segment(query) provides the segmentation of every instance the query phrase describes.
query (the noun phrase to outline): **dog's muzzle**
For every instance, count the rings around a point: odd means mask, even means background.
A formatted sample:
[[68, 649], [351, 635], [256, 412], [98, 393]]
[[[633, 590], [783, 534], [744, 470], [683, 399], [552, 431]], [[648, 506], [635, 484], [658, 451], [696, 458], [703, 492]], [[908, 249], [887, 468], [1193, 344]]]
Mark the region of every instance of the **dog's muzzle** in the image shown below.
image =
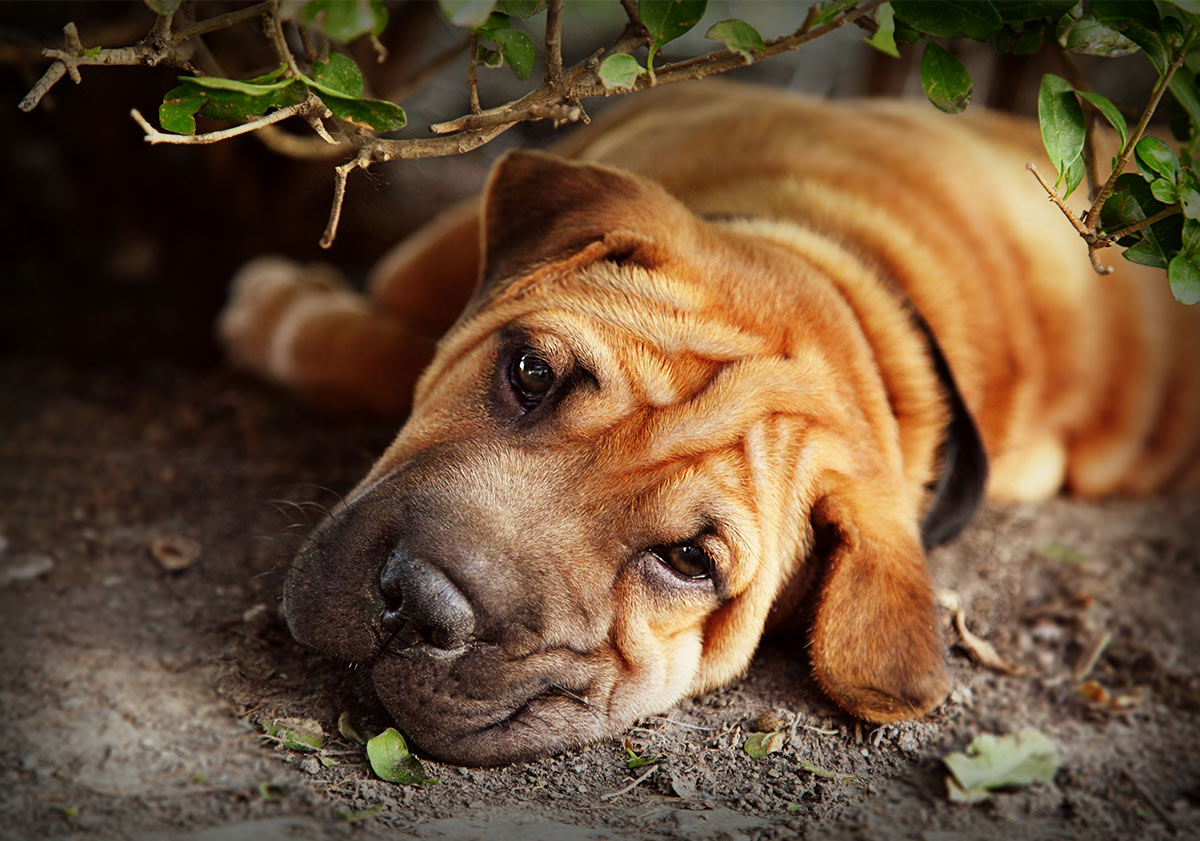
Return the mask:
[[380, 574], [380, 587], [387, 607], [380, 622], [384, 633], [392, 637], [391, 647], [422, 648], [432, 655], [445, 655], [460, 652], [472, 641], [475, 628], [475, 615], [471, 604], [458, 587], [439, 569], [401, 545], [391, 552]]

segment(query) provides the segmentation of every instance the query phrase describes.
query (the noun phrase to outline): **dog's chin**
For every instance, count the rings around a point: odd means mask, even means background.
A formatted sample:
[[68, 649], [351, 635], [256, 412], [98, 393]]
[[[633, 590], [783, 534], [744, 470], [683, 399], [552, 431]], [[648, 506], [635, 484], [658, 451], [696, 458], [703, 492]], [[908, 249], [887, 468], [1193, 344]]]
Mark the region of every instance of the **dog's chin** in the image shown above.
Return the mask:
[[421, 752], [435, 759], [459, 765], [488, 767], [526, 761], [596, 741], [615, 730], [606, 713], [608, 703], [594, 698], [601, 683], [578, 655], [563, 652], [534, 655], [516, 663], [502, 661], [493, 650], [471, 649], [456, 656], [437, 657], [411, 652], [388, 653], [377, 660], [370, 673], [375, 692], [398, 726]]

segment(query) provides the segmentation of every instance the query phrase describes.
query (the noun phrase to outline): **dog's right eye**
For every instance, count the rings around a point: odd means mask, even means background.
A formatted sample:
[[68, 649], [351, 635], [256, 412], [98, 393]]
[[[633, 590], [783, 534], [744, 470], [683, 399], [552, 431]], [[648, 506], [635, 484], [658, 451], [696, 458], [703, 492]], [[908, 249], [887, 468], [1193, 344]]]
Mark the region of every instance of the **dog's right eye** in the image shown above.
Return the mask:
[[659, 547], [651, 550], [661, 562], [682, 578], [693, 580], [706, 579], [711, 577], [712, 573], [710, 559], [703, 549], [692, 544], [678, 544], [678, 545]]
[[531, 408], [539, 403], [549, 391], [555, 382], [555, 374], [550, 364], [531, 349], [522, 349], [513, 359], [510, 365], [508, 375], [512, 388], [526, 408]]

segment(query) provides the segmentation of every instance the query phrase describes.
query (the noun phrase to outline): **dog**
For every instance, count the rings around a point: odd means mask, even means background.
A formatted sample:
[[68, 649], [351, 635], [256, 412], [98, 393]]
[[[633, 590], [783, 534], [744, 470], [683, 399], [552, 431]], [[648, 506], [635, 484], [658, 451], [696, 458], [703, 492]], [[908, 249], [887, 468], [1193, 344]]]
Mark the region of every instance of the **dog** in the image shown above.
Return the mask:
[[380, 261], [366, 297], [351, 290], [328, 269], [264, 258], [241, 270], [219, 329], [232, 360], [318, 404], [412, 413], [391, 446], [299, 553], [284, 585], [284, 612], [294, 638], [338, 660], [367, 666], [376, 694], [417, 746], [437, 759], [468, 765], [499, 765], [591, 743], [742, 674], [766, 630], [792, 642], [825, 693], [850, 715], [878, 723], [922, 716], [943, 701], [949, 684], [924, 550], [956, 535], [984, 499], [1037, 501], [1066, 489], [1088, 497], [1198, 486], [1200, 471], [1200, 313], [1173, 303], [1163, 274], [1101, 253], [1117, 270], [1102, 278], [1089, 265], [1085, 246], [1025, 168], [1030, 160], [1047, 167], [1035, 125], [981, 110], [953, 117], [899, 101], [832, 102], [708, 81], [640, 95], [571, 136], [554, 154], [512, 151], [496, 163], [481, 199], [450, 210]]

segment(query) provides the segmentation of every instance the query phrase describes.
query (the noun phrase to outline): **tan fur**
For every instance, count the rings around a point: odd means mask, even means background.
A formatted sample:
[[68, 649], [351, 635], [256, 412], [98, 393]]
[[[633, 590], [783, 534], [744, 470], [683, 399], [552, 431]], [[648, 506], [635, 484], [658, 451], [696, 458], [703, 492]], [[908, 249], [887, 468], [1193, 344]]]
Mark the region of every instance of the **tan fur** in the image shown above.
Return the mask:
[[[948, 687], [919, 530], [951, 412], [926, 341], [906, 308], [909, 300], [933, 331], [990, 456], [989, 494], [1001, 499], [1040, 499], [1066, 488], [1090, 496], [1196, 484], [1200, 456], [1200, 314], [1173, 303], [1163, 275], [1104, 255], [1118, 270], [1106, 278], [1091, 271], [1084, 246], [1023, 166], [1043, 159], [1033, 126], [987, 112], [956, 119], [898, 102], [831, 103], [709, 82], [639, 97], [562, 144], [571, 162], [534, 154], [511, 154], [494, 171], [482, 206], [460, 206], [381, 262], [368, 303], [337, 287], [279, 281], [279, 263], [245, 269], [221, 328], [235, 360], [300, 392], [386, 410], [401, 406], [430, 337], [466, 306], [416, 386], [412, 416], [387, 452], [300, 558], [288, 590], [289, 620], [297, 637], [347, 660], [379, 657], [375, 620], [353, 602], [325, 603], [339, 587], [370, 590], [384, 560], [360, 558], [360, 547], [397, 539], [419, 546], [499, 629], [481, 637], [506, 659], [425, 666], [430, 681], [474, 686], [487, 668], [556, 686], [564, 674], [586, 674], [587, 709], [553, 693], [527, 695], [516, 709], [502, 692], [488, 710], [508, 709], [507, 730], [459, 696], [436, 689], [415, 707], [396, 681], [421, 682], [383, 663], [375, 687], [396, 716], [429, 750], [462, 762], [501, 762], [605, 736], [687, 694], [723, 684], [745, 668], [768, 622], [806, 642], [818, 682], [846, 710], [877, 722], [918, 715], [940, 702]], [[497, 405], [506, 383], [497, 369], [515, 341], [534, 348], [561, 375], [581, 378], [554, 411], [528, 428]], [[680, 589], [646, 558], [646, 547], [698, 541], [718, 565], [723, 594]], [[379, 525], [389, 510], [409, 512], [390, 531]], [[813, 604], [807, 641], [799, 609]], [[483, 727], [449, 726], [456, 714]]]

